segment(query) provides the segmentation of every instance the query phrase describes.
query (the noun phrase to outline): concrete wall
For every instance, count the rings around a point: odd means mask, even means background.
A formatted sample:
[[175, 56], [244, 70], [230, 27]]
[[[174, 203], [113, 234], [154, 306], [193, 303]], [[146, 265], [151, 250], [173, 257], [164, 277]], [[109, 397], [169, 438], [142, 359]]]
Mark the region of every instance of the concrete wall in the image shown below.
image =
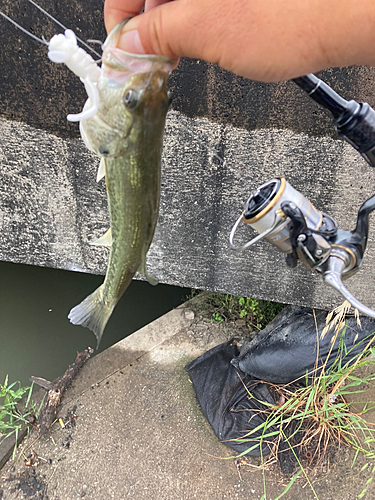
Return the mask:
[[[228, 235], [250, 193], [259, 185], [275, 176], [283, 176], [319, 208], [333, 216], [342, 228], [353, 228], [358, 207], [375, 191], [375, 173], [350, 146], [337, 139], [329, 117], [293, 83], [266, 84], [249, 81], [201, 61], [183, 59], [169, 80], [174, 99], [167, 120], [164, 143], [161, 211], [155, 238], [149, 253], [149, 268], [162, 282], [325, 308], [341, 303], [341, 297], [323, 285], [320, 278], [299, 265], [298, 270], [287, 270], [283, 255], [264, 242], [241, 254], [234, 253], [229, 248]], [[78, 125], [66, 122], [66, 114], [80, 111], [86, 98], [82, 83], [63, 66], [49, 63], [45, 48], [0, 18], [0, 66], [1, 70], [0, 93], [0, 258], [9, 261], [95, 273], [105, 273], [108, 250], [89, 247], [88, 242], [102, 234], [109, 226], [104, 183], [96, 184], [95, 179], [98, 160], [84, 146], [79, 138]], [[61, 2], [42, 0], [40, 4], [83, 38], [105, 39], [102, 17], [102, 2], [97, 0], [67, 0]], [[375, 68], [343, 68], [322, 72], [319, 76], [344, 96], [375, 105]], [[369, 306], [375, 307], [375, 231], [370, 230], [369, 246], [362, 270], [346, 284], [353, 294]], [[2, 10], [37, 35], [49, 38], [58, 31], [56, 26], [26, 1], [17, 3], [4, 0]]]

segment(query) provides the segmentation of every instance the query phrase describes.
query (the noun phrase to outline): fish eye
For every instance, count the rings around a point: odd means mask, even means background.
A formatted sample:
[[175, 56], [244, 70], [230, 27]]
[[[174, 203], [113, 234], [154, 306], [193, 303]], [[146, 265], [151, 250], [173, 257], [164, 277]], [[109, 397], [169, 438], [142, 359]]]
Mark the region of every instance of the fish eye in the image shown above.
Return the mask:
[[124, 102], [125, 106], [129, 109], [135, 109], [139, 101], [139, 94], [136, 90], [131, 89], [126, 92], [126, 93], [124, 97]]

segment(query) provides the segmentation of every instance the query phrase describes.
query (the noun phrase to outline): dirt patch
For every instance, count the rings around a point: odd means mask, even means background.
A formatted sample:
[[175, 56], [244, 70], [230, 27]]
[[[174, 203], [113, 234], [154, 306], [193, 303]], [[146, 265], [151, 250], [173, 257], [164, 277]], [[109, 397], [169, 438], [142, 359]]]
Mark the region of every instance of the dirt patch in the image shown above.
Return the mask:
[[[60, 429], [59, 438], [59, 442], [52, 440], [56, 445], [55, 453], [52, 458], [40, 456], [35, 450], [27, 454], [29, 455], [22, 454], [22, 459], [17, 454], [18, 460], [13, 464], [9, 463], [8, 468], [4, 466], [3, 473], [0, 477], [0, 500], [22, 500], [26, 499], [39, 500], [51, 500], [51, 496], [48, 493], [49, 481], [53, 476], [55, 468], [66, 458], [62, 453], [69, 449], [73, 440], [73, 432], [76, 426], [77, 416], [77, 405], [68, 408], [55, 424], [55, 429]], [[29, 437], [29, 442], [34, 443], [38, 442], [37, 431], [34, 429]], [[21, 443], [18, 453], [22, 453], [23, 444]], [[56, 497], [52, 496], [52, 500], [60, 500]], [[33, 448], [37, 448], [36, 443]]]
[[35, 468], [29, 467], [20, 474], [11, 474], [4, 478], [0, 484], [1, 489], [0, 492], [0, 498], [1, 500], [6, 492], [9, 496], [9, 498], [20, 499], [49, 500], [47, 494], [47, 485], [45, 481], [46, 476], [36, 472]]

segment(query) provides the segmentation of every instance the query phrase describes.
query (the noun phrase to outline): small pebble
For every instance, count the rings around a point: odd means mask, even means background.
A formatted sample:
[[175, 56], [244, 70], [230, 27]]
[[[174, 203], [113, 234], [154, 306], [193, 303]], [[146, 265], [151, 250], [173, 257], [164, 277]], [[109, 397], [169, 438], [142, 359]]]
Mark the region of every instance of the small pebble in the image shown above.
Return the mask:
[[186, 319], [189, 320], [193, 320], [195, 316], [194, 311], [190, 310], [191, 309], [186, 309], [184, 313]]

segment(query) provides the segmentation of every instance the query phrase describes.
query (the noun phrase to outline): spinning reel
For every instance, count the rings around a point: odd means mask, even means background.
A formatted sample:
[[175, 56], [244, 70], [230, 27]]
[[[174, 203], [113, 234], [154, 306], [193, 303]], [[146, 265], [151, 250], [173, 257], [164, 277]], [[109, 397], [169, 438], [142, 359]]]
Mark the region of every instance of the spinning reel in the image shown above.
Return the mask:
[[[317, 209], [301, 193], [296, 190], [283, 178], [275, 178], [265, 183], [252, 193], [245, 206], [242, 214], [233, 226], [229, 239], [231, 248], [237, 251], [241, 251], [251, 246], [261, 239], [265, 239], [286, 255], [286, 263], [288, 267], [295, 268], [299, 259], [309, 270], [314, 270], [323, 275], [323, 281], [337, 290], [357, 309], [364, 314], [375, 318], [375, 311], [362, 304], [347, 290], [342, 281], [355, 274], [361, 266], [368, 239], [369, 215], [375, 208], [375, 195], [368, 199], [359, 209], [356, 226], [353, 231], [339, 229], [333, 218]], [[359, 104], [354, 101], [345, 101], [323, 82], [313, 75], [308, 75], [295, 80], [314, 99], [332, 112], [336, 129], [351, 145], [357, 149], [371, 166], [375, 166], [375, 111], [366, 103]], [[235, 246], [233, 238], [241, 221], [249, 225], [260, 234], [242, 246]]]

